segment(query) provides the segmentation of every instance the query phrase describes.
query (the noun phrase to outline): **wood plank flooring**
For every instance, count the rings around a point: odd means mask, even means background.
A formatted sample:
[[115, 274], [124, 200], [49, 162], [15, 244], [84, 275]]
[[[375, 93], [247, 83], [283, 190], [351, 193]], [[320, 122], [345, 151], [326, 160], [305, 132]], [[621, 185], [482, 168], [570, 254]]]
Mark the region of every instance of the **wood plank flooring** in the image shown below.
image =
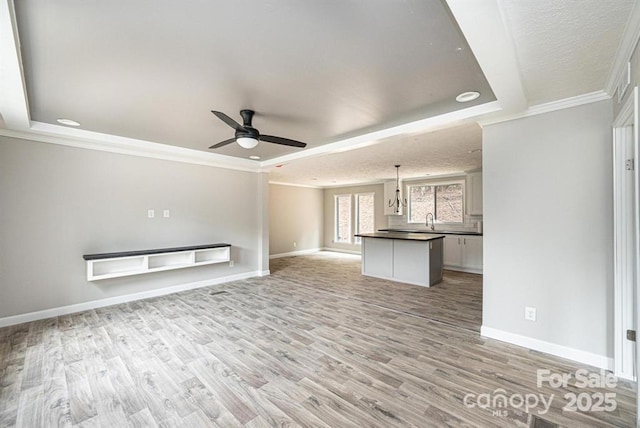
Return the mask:
[[[553, 398], [549, 412], [538, 416], [561, 426], [635, 426], [635, 384], [619, 380], [616, 388], [579, 389], [573, 379], [566, 388], [536, 387], [536, 369], [548, 369], [555, 373], [572, 373], [581, 368], [597, 374], [597, 369], [479, 336], [482, 295], [482, 276], [446, 271], [444, 283], [428, 289], [360, 276], [359, 258], [328, 253], [305, 256], [271, 260], [271, 276], [234, 282], [0, 329], [0, 427], [157, 427], [329, 427], [464, 426], [495, 427], [530, 426], [531, 415], [543, 410], [542, 404], [526, 413], [521, 406], [486, 408], [465, 406], [465, 402], [477, 405], [480, 394], [502, 394], [507, 397], [535, 394]], [[615, 411], [564, 411], [566, 393], [615, 393]]]

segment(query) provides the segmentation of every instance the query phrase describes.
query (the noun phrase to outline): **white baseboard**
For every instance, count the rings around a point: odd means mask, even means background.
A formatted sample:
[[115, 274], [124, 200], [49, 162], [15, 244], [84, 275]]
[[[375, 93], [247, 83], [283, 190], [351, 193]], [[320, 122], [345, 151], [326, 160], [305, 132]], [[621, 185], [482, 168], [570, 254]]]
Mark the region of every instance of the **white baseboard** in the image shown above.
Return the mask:
[[148, 298], [166, 295], [188, 290], [210, 286], [233, 281], [241, 280], [258, 276], [264, 276], [264, 272], [255, 271], [195, 282], [130, 294], [97, 300], [44, 310], [0, 318], [0, 328], [13, 325], [84, 311], [119, 304]]
[[479, 274], [483, 274], [483, 269], [465, 268], [461, 267], [444, 265], [442, 269], [448, 270], [461, 272]]
[[317, 248], [316, 249], [312, 249], [302, 250], [291, 252], [276, 254], [271, 255], [270, 254], [269, 259], [273, 259], [287, 257], [297, 256], [315, 253], [321, 251], [321, 249]]
[[349, 250], [337, 248], [329, 247], [324, 247], [323, 246], [322, 251], [326, 251], [343, 253], [356, 255], [360, 256], [361, 255], [361, 251]]
[[608, 370], [613, 370], [614, 366], [614, 362], [613, 358], [556, 344], [500, 330], [485, 326], [481, 326], [481, 336], [498, 340], [556, 356]]

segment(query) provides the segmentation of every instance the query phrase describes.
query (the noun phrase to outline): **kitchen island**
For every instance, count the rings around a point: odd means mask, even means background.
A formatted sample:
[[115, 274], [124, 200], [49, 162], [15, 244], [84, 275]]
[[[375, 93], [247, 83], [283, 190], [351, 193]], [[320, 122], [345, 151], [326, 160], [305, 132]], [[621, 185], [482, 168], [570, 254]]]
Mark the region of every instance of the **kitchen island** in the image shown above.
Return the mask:
[[428, 287], [438, 283], [442, 280], [443, 270], [443, 240], [445, 236], [440, 234], [389, 232], [375, 232], [355, 235], [362, 238], [362, 274], [374, 277]]

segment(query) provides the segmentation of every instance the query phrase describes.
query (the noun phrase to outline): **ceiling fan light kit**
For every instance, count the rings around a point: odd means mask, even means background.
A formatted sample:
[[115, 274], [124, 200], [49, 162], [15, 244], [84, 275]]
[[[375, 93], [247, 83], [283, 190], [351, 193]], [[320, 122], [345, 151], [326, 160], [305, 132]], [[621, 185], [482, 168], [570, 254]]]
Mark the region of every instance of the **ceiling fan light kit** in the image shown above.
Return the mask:
[[240, 138], [236, 138], [236, 142], [242, 147], [246, 149], [251, 149], [257, 146], [259, 141], [257, 139], [249, 137], [238, 137]]
[[306, 143], [281, 137], [260, 134], [258, 130], [252, 126], [252, 118], [255, 113], [253, 110], [244, 109], [239, 112], [243, 120], [243, 125], [241, 125], [224, 113], [217, 111], [212, 111], [213, 114], [229, 126], [235, 130], [235, 138], [225, 140], [210, 147], [210, 149], [216, 149], [234, 142], [246, 149], [251, 149], [256, 147], [260, 141], [300, 148], [306, 147]]

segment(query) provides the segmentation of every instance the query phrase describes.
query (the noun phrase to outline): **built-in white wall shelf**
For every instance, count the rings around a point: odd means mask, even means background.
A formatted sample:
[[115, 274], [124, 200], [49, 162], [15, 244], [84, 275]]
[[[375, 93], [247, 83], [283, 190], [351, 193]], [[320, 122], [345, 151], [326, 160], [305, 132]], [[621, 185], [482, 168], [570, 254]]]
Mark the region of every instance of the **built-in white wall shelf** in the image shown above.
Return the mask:
[[87, 280], [91, 281], [154, 272], [204, 265], [226, 262], [230, 261], [230, 244], [220, 243], [204, 245], [133, 251], [82, 255], [87, 264]]

